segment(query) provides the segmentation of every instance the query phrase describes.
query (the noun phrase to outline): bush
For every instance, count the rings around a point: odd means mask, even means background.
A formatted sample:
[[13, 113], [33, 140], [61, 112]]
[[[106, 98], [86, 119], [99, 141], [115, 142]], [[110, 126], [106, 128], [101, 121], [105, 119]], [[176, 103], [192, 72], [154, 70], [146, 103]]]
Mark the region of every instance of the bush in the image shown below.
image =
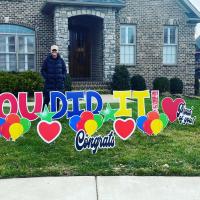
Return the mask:
[[131, 83], [131, 89], [134, 90], [141, 91], [146, 90], [146, 84], [145, 80], [142, 76], [138, 75], [136, 75], [132, 77], [130, 83], [131, 81], [130, 85]]
[[6, 92], [10, 92], [17, 96], [18, 92], [27, 92], [31, 95], [32, 95], [37, 91], [42, 91], [43, 89], [43, 81], [41, 75], [37, 72], [28, 71], [26, 72], [0, 72], [0, 93]]
[[197, 76], [195, 78], [195, 86], [194, 84], [195, 91], [195, 95], [199, 95], [199, 87], [200, 89], [199, 84], [199, 80]]
[[164, 92], [168, 92], [170, 88], [170, 84], [169, 80], [165, 77], [158, 77], [160, 78], [155, 78], [155, 80], [153, 82], [153, 89], [155, 90], [159, 90], [161, 94]]
[[174, 78], [170, 79], [170, 93], [173, 94], [182, 94], [183, 92], [183, 84], [182, 80], [181, 80], [178, 78]]
[[130, 88], [130, 76], [128, 71], [126, 67], [124, 66], [116, 66], [115, 69], [114, 76], [113, 74], [111, 86], [113, 90], [129, 90]]
[[[0, 93], [6, 92], [10, 92], [14, 94], [16, 97], [18, 94], [18, 92], [28, 92], [29, 95], [33, 96], [34, 92], [36, 92], [43, 91], [44, 87], [44, 82], [42, 77], [39, 72], [28, 71], [26, 72], [0, 72]], [[72, 88], [72, 83], [70, 75], [68, 73], [65, 84], [65, 89], [66, 91], [70, 91]]]
[[71, 91], [72, 89], [72, 82], [71, 78], [69, 74], [68, 73], [66, 78], [65, 85], [65, 90], [67, 91]]

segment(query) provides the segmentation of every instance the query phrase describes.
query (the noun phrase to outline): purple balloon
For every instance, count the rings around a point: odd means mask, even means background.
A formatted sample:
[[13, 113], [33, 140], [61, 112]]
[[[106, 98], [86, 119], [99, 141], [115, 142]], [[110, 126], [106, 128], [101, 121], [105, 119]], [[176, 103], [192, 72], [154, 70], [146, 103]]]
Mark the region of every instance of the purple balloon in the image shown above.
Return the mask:
[[0, 118], [0, 126], [4, 124], [6, 122], [4, 118]]
[[139, 129], [140, 130], [143, 132], [145, 132], [143, 128], [143, 125], [146, 120], [148, 120], [147, 116], [142, 116], [138, 117], [138, 118], [136, 122], [137, 126]]
[[71, 117], [69, 121], [69, 125], [73, 131], [74, 130], [76, 132], [77, 132], [77, 128], [76, 127], [77, 123], [81, 120], [80, 116], [76, 115], [72, 117]]

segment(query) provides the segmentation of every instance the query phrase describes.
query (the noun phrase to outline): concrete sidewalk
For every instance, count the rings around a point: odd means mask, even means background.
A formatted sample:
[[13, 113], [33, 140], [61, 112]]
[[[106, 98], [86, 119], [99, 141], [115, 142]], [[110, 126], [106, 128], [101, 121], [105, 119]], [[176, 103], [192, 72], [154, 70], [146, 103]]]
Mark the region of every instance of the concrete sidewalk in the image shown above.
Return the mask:
[[0, 179], [0, 199], [3, 200], [200, 200], [200, 177], [133, 177], [127, 176], [129, 177], [59, 177], [37, 178], [9, 179]]

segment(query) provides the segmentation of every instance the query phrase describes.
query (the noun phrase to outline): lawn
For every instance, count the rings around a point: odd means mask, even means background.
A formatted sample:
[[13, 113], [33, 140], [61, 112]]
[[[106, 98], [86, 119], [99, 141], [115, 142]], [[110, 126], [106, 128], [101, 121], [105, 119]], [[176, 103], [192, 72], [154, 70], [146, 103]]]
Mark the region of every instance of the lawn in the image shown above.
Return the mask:
[[[165, 130], [159, 135], [155, 137], [148, 137], [137, 130], [129, 140], [123, 141], [116, 136], [116, 147], [111, 150], [99, 150], [96, 155], [92, 155], [90, 151], [77, 152], [74, 147], [74, 141], [75, 133], [69, 128], [67, 119], [61, 119], [63, 129], [61, 136], [53, 143], [49, 145], [43, 142], [36, 132], [36, 126], [38, 121], [33, 122], [31, 129], [23, 138], [19, 138], [16, 142], [6, 142], [4, 138], [0, 138], [0, 178], [11, 177], [25, 177], [75, 175], [162, 175], [200, 176], [200, 100], [185, 98], [188, 107], [194, 106], [194, 116], [198, 116], [194, 126], [184, 126], [177, 123], [169, 124]], [[97, 134], [106, 135], [112, 128], [112, 123], [107, 121]], [[134, 109], [133, 114], [136, 119], [137, 103], [129, 103], [128, 106]], [[151, 105], [150, 101], [147, 101], [145, 110], [150, 111]], [[118, 106], [118, 104], [111, 104], [113, 108]]]

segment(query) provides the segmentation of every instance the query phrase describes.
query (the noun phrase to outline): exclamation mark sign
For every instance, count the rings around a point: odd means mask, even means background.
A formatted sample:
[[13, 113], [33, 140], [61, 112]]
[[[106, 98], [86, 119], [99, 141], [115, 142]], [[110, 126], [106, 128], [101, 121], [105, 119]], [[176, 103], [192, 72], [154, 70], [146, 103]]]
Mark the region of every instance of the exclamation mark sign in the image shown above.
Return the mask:
[[158, 112], [159, 106], [159, 91], [157, 90], [152, 90], [151, 93], [152, 107], [152, 111], [154, 111]]

